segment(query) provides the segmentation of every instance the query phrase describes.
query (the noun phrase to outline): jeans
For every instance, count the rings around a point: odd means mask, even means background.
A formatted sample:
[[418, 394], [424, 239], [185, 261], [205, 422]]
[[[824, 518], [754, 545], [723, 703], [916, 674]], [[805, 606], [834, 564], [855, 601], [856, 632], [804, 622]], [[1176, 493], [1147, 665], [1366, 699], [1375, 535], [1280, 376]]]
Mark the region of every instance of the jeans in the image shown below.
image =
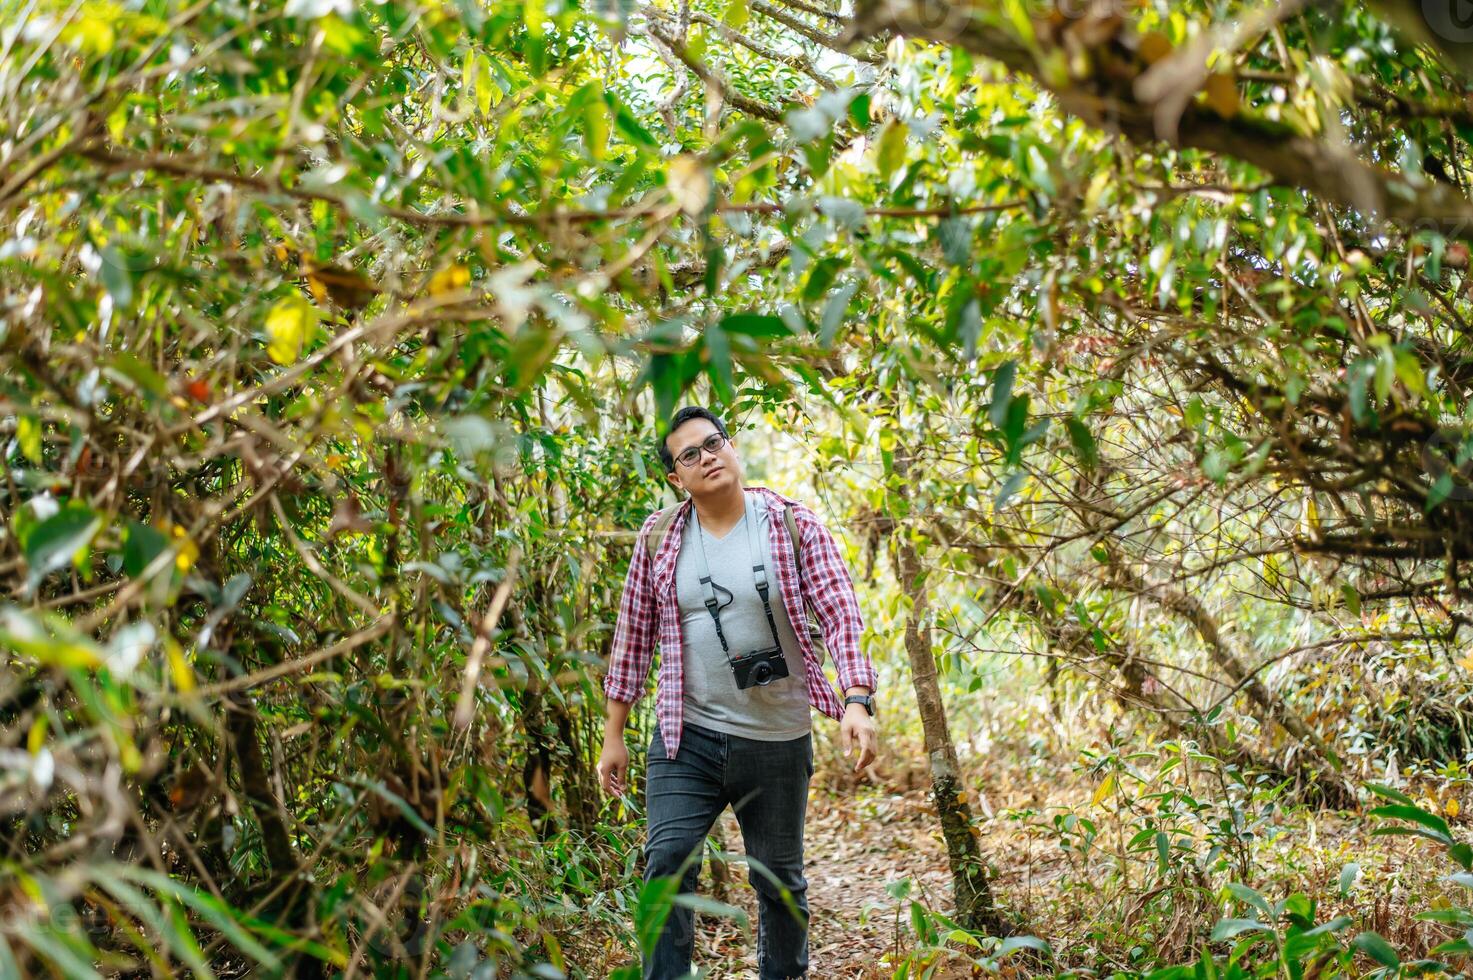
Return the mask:
[[[686, 724], [676, 759], [669, 759], [657, 730], [649, 746], [647, 785], [648, 838], [645, 847], [645, 880], [676, 874], [689, 856], [694, 855], [681, 880], [680, 892], [694, 892], [700, 868], [700, 850], [716, 818], [729, 803], [739, 823], [746, 853], [767, 871], [749, 865], [748, 879], [758, 894], [757, 954], [760, 980], [784, 980], [808, 975], [808, 912], [803, 855], [803, 835], [808, 787], [813, 768], [811, 734], [787, 741], [758, 741]], [[645, 980], [666, 980], [689, 975], [694, 941], [694, 915], [691, 909], [675, 905], [644, 967]]]

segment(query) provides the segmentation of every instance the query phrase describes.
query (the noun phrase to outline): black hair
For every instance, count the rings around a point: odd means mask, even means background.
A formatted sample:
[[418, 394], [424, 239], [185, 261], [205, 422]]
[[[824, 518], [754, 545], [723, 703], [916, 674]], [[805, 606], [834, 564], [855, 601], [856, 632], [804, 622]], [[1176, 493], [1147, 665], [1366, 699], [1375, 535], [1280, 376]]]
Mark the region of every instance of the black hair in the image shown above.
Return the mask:
[[699, 418], [711, 421], [722, 436], [729, 438], [728, 431], [720, 418], [706, 408], [697, 406], [689, 406], [679, 409], [672, 418], [664, 436], [659, 440], [658, 449], [660, 458], [667, 472], [674, 472], [676, 464], [668, 445], [668, 437], [687, 421]]

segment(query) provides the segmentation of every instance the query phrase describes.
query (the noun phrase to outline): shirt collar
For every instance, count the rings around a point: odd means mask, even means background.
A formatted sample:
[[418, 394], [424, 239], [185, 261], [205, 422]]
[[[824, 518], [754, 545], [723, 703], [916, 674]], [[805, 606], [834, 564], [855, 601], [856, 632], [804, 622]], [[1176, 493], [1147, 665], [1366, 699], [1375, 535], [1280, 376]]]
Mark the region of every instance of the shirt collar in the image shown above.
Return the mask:
[[[785, 495], [764, 486], [756, 485], [748, 485], [744, 487], [744, 491], [753, 491], [768, 498], [770, 504], [773, 499], [785, 505], [796, 505], [797, 501]], [[692, 498], [688, 496], [681, 504], [682, 510], [679, 516], [687, 516], [694, 506]]]

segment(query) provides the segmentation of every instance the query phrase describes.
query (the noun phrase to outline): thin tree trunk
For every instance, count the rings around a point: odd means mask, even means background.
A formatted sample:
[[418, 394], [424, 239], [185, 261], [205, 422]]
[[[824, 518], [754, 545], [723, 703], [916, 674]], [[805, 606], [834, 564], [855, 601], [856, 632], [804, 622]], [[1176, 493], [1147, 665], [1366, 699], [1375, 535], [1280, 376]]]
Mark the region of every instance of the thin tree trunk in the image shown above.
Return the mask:
[[[957, 919], [964, 927], [994, 935], [1009, 935], [1013, 930], [996, 907], [987, 871], [973, 828], [971, 810], [964, 796], [957, 753], [949, 730], [930, 633], [929, 593], [919, 558], [905, 528], [899, 527], [895, 536], [898, 578], [911, 604], [906, 618], [904, 636], [930, 768], [933, 796], [937, 807], [952, 873]], [[897, 472], [905, 472], [897, 453]]]

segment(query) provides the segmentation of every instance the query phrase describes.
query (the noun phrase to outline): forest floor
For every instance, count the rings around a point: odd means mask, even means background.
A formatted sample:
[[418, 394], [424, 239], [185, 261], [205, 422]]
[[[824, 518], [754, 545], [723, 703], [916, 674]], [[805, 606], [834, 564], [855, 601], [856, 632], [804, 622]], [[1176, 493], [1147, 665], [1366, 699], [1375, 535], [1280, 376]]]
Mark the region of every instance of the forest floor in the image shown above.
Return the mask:
[[[898, 963], [913, 947], [909, 908], [912, 899], [933, 910], [950, 912], [951, 878], [944, 844], [923, 772], [888, 769], [860, 781], [843, 771], [837, 758], [819, 764], [810, 797], [804, 841], [810, 912], [810, 976], [868, 980], [892, 977]], [[745, 911], [750, 921], [744, 928], [731, 920], [699, 916], [696, 961], [715, 978], [755, 978], [756, 894], [747, 883], [745, 867], [734, 865], [723, 900]], [[1005, 889], [1062, 871], [1062, 859], [1051, 872], [1010, 824], [990, 820], [996, 833], [981, 840], [983, 851], [998, 862], [998, 886]], [[742, 852], [741, 836], [734, 815], [727, 809], [718, 824], [718, 835], [730, 852]], [[974, 976], [971, 966], [962, 962], [936, 970], [937, 980]], [[902, 901], [893, 894], [909, 882], [907, 896]], [[702, 889], [709, 891], [710, 877], [703, 871]]]
[[[806, 838], [806, 872], [809, 882], [811, 976], [819, 977], [888, 978], [910, 943], [908, 910], [887, 891], [887, 886], [906, 877], [913, 881], [912, 895], [930, 907], [945, 908], [949, 901], [950, 879], [944, 844], [935, 831], [935, 816], [922, 789], [903, 794], [828, 798], [810, 807]], [[717, 977], [755, 977], [756, 900], [742, 867], [734, 867], [726, 899], [749, 914], [750, 924], [745, 930], [728, 920], [702, 916], [696, 958]], [[729, 810], [722, 818], [722, 830], [732, 849], [740, 852], [740, 832]], [[948, 975], [969, 976], [967, 971]]]
[[[1049, 829], [1054, 812], [1089, 813], [1092, 788], [1067, 772], [1035, 773], [1028, 780], [993, 789], [995, 799], [971, 801], [988, 816], [980, 850], [994, 864], [996, 897], [1027, 930], [1050, 940], [1057, 958], [1054, 968], [1090, 966], [1132, 973], [1136, 964], [1193, 961], [1217, 918], [1234, 913], [1210, 899], [1205, 889], [1156, 887], [1151, 881], [1119, 881], [1110, 869], [1112, 843], [1087, 864], [1065, 852]], [[949, 913], [951, 890], [946, 853], [924, 778], [917, 772], [890, 772], [884, 782], [855, 785], [851, 777], [820, 770], [810, 797], [805, 847], [811, 916], [811, 977], [868, 980], [893, 977], [900, 961], [916, 947], [910, 924], [910, 901]], [[1355, 814], [1330, 814], [1299, 807], [1279, 820], [1279, 835], [1258, 845], [1253, 862], [1262, 862], [1255, 885], [1274, 901], [1298, 890], [1316, 897], [1321, 921], [1342, 913], [1354, 916], [1357, 928], [1377, 931], [1405, 951], [1423, 951], [1454, 936], [1448, 927], [1412, 920], [1412, 914], [1453, 899], [1466, 904], [1457, 887], [1439, 880], [1454, 868], [1421, 839], [1370, 837], [1374, 822]], [[746, 911], [750, 921], [745, 928], [727, 919], [699, 916], [696, 962], [718, 980], [755, 978], [756, 901], [743, 867], [733, 866], [723, 900]], [[931, 974], [940, 980], [984, 975], [958, 956]], [[729, 810], [719, 822], [728, 850], [741, 853], [741, 836]], [[1337, 888], [1345, 865], [1353, 860], [1360, 868], [1355, 885], [1344, 895]], [[899, 901], [892, 892], [904, 878], [911, 881], [908, 897]], [[1194, 891], [1205, 897], [1185, 908], [1179, 897]], [[709, 894], [709, 877], [703, 872], [701, 889]]]

